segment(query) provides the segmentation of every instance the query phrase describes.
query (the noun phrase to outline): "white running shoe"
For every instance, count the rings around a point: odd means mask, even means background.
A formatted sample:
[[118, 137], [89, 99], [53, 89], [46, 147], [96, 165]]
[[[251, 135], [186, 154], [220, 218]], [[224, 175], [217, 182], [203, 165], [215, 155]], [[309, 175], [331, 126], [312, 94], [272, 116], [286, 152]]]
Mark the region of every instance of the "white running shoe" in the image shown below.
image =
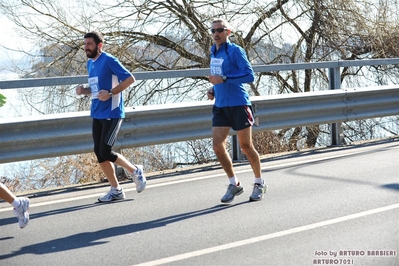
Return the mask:
[[263, 197], [266, 192], [267, 188], [268, 188], [266, 184], [259, 184], [255, 183], [253, 189], [253, 191], [249, 199], [249, 201], [258, 201], [262, 200]]
[[117, 188], [111, 187], [111, 188], [108, 193], [103, 196], [99, 198], [98, 199], [99, 202], [110, 202], [116, 200], [120, 200], [125, 199], [125, 194], [123, 190], [123, 188], [121, 188], [118, 190]]
[[28, 198], [24, 197], [20, 197], [18, 198], [20, 201], [20, 205], [16, 208], [14, 208], [14, 214], [17, 216], [19, 223], [20, 228], [22, 228], [26, 227], [29, 221], [29, 211], [28, 213], [30, 201]]
[[243, 193], [244, 192], [244, 188], [242, 187], [240, 183], [238, 183], [237, 186], [235, 186], [231, 184], [228, 186], [226, 194], [222, 197], [221, 202], [224, 203], [229, 203], [233, 201], [234, 197], [239, 195]]
[[132, 177], [134, 182], [136, 186], [136, 191], [139, 193], [143, 191], [146, 187], [146, 179], [143, 172], [143, 166], [141, 165], [134, 165], [137, 169], [133, 172]]

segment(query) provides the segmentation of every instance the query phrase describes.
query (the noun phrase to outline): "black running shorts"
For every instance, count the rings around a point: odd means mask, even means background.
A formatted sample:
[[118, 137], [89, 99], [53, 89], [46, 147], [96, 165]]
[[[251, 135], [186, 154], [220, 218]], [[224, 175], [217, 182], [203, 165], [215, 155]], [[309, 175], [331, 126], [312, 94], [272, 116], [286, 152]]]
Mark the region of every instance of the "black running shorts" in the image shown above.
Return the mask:
[[233, 130], [238, 131], [244, 129], [253, 125], [254, 123], [254, 118], [252, 106], [248, 105], [243, 106], [225, 107], [220, 108], [213, 105], [213, 114], [212, 127], [231, 127]]

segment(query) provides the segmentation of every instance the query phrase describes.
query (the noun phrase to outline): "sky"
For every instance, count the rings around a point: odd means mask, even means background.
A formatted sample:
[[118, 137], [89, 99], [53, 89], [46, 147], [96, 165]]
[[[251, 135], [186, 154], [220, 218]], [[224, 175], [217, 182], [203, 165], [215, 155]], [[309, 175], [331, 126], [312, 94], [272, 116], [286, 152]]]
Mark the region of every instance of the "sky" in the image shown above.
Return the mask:
[[[0, 39], [0, 80], [12, 80], [19, 79], [19, 76], [14, 72], [12, 70], [14, 65], [22, 65], [24, 55], [20, 52], [12, 51], [12, 49], [18, 50], [25, 45], [15, 32], [15, 26], [13, 22], [9, 20], [6, 16], [0, 14], [0, 22], [1, 28], [0, 30], [1, 36], [7, 36]], [[22, 111], [19, 105], [20, 102], [17, 98], [17, 89], [3, 89], [2, 91], [0, 86], [0, 93], [7, 97], [6, 104], [0, 108], [0, 119], [4, 117], [15, 116], [20, 116]], [[27, 48], [29, 51], [29, 47], [24, 47]]]
[[0, 14], [1, 36], [3, 36], [0, 40], [0, 71], [4, 69], [4, 64], [9, 64], [11, 60], [15, 60], [16, 59], [21, 58], [22, 54], [3, 48], [6, 47], [11, 49], [16, 47], [20, 47], [21, 43], [17, 35], [14, 31], [14, 23], [9, 20], [8, 18], [1, 14]]

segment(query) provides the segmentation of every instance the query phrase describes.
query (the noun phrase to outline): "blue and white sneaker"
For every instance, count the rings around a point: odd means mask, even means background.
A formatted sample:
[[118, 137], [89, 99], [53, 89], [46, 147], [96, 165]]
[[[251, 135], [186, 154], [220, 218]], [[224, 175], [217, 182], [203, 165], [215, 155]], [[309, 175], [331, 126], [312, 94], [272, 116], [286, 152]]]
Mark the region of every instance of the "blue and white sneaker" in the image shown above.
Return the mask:
[[99, 202], [110, 202], [116, 200], [120, 200], [125, 199], [125, 192], [124, 194], [123, 188], [118, 189], [112, 186], [108, 193], [103, 196], [99, 198], [98, 199]]
[[135, 165], [135, 166], [137, 169], [133, 172], [132, 177], [133, 180], [136, 186], [136, 191], [139, 193], [143, 191], [146, 187], [146, 179], [143, 172], [143, 166], [141, 165]]
[[242, 187], [240, 183], [238, 183], [237, 186], [235, 186], [231, 184], [229, 184], [226, 194], [221, 198], [221, 202], [224, 203], [229, 203], [233, 201], [234, 197], [240, 195], [244, 192], [244, 188]]
[[266, 192], [267, 188], [268, 188], [266, 184], [259, 184], [255, 183], [253, 189], [253, 191], [249, 199], [249, 201], [258, 201], [262, 200], [263, 197]]
[[18, 198], [20, 201], [20, 205], [16, 208], [14, 208], [14, 214], [17, 216], [20, 228], [22, 228], [26, 227], [29, 221], [29, 211], [28, 213], [30, 201], [28, 198], [24, 197], [20, 197]]

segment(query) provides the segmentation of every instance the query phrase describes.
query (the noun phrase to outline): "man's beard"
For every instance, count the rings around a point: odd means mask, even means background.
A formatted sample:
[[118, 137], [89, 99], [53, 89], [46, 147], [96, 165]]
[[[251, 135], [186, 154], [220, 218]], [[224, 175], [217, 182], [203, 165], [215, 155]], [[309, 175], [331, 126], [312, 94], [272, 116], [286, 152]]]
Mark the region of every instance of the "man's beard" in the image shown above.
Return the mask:
[[93, 50], [87, 50], [85, 51], [88, 58], [92, 58], [92, 59], [96, 57], [98, 54], [98, 47], [96, 46], [97, 47]]

